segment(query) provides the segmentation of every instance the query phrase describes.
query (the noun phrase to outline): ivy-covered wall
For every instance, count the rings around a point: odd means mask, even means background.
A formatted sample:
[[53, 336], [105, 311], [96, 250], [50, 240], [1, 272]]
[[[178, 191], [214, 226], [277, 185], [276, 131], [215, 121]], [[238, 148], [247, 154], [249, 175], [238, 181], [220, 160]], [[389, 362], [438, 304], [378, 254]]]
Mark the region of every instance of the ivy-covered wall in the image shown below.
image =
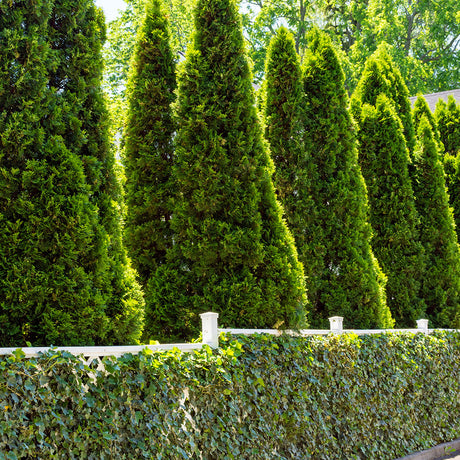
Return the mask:
[[460, 332], [438, 332], [430, 336], [419, 334], [363, 336], [348, 335], [300, 338], [284, 336], [221, 337], [221, 348], [214, 351], [205, 346], [203, 350], [189, 354], [176, 351], [152, 354], [128, 355], [118, 359], [105, 359], [105, 371], [92, 370], [72, 355], [54, 352], [37, 359], [23, 359], [20, 352], [0, 360], [0, 457], [7, 459], [31, 458], [158, 459], [369, 459], [388, 460], [460, 437]]

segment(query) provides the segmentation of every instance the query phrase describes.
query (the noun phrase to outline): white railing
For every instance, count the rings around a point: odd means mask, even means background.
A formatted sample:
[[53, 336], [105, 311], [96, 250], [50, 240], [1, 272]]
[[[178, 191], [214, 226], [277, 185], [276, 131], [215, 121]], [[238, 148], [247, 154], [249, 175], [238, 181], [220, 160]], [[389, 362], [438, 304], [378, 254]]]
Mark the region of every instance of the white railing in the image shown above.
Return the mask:
[[343, 317], [336, 316], [329, 318], [330, 324], [330, 329], [324, 330], [305, 329], [297, 331], [272, 329], [218, 329], [219, 334], [221, 332], [233, 334], [239, 334], [248, 335], [256, 333], [265, 333], [275, 335], [280, 335], [283, 333], [288, 333], [294, 335], [306, 336], [317, 335], [326, 335], [332, 333], [338, 334], [347, 333], [352, 333], [358, 335], [366, 335], [386, 333], [419, 333], [421, 332], [427, 334], [434, 330], [432, 329], [428, 329], [428, 320], [424, 319], [417, 320], [417, 328], [409, 329], [379, 329], [365, 330], [343, 329]]
[[[75, 346], [49, 347], [27, 347], [21, 348], [25, 358], [39, 357], [41, 353], [45, 353], [49, 351], [65, 351], [77, 356], [83, 357], [84, 364], [89, 365], [95, 361], [97, 364], [96, 369], [103, 369], [102, 358], [107, 357], [119, 357], [128, 353], [136, 354], [146, 349], [153, 351], [163, 351], [177, 349], [183, 352], [190, 352], [201, 349], [203, 344], [207, 344], [214, 348], [218, 346], [214, 342], [210, 343], [210, 322], [213, 322], [214, 316], [216, 321], [218, 314], [212, 313], [205, 313], [200, 315], [202, 322], [202, 342], [198, 343], [164, 344], [135, 345], [129, 346]], [[0, 348], [0, 356], [13, 354], [19, 347], [11, 347], [9, 348]]]
[[[129, 346], [118, 346], [64, 347], [29, 347], [21, 348], [26, 358], [36, 357], [40, 354], [50, 350], [57, 351], [66, 351], [76, 356], [82, 356], [87, 359], [87, 364], [90, 364], [95, 359], [99, 361], [102, 357], [109, 356], [118, 357], [128, 353], [136, 354], [145, 349], [153, 351], [157, 351], [177, 349], [183, 352], [189, 352], [200, 349], [206, 344], [213, 348], [218, 348], [219, 344], [219, 337], [220, 333], [228, 333], [236, 335], [249, 335], [257, 333], [263, 333], [275, 335], [279, 335], [286, 333], [293, 335], [302, 336], [352, 333], [359, 335], [364, 335], [384, 333], [423, 333], [428, 334], [434, 329], [428, 329], [428, 320], [424, 319], [417, 320], [417, 328], [413, 329], [393, 329], [371, 330], [351, 330], [343, 329], [343, 317], [335, 317], [329, 318], [330, 324], [330, 330], [318, 330], [308, 329], [296, 331], [289, 330], [269, 329], [223, 329], [218, 327], [218, 313], [208, 312], [200, 315], [202, 323], [202, 342], [198, 343], [172, 344], [164, 344]], [[0, 348], [0, 355], [8, 355], [13, 353], [17, 348]]]

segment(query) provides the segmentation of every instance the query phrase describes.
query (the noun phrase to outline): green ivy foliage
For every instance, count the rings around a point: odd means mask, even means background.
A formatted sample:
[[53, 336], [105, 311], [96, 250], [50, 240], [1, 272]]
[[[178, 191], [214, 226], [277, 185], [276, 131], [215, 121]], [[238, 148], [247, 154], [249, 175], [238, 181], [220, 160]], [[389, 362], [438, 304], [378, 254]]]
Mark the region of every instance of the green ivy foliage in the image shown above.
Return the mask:
[[172, 245], [173, 237], [170, 222], [172, 213], [175, 183], [173, 173], [173, 137], [175, 130], [171, 106], [175, 98], [174, 91], [176, 87], [175, 64], [169, 41], [169, 32], [168, 19], [160, 0], [152, 0], [146, 4], [146, 15], [138, 37], [128, 88], [128, 97], [129, 105], [125, 135], [124, 158], [127, 180], [126, 185], [127, 195], [126, 242], [134, 264], [139, 274], [146, 298], [146, 325], [144, 333], [148, 337], [152, 331], [152, 323], [156, 322], [155, 314], [151, 310], [151, 297], [149, 280], [153, 277], [158, 266], [165, 263], [166, 251]]
[[348, 459], [389, 460], [460, 437], [460, 332], [439, 332], [430, 336], [422, 334], [386, 334], [367, 336], [346, 335], [308, 338], [259, 335], [235, 338], [221, 335], [221, 348], [213, 351], [207, 346], [193, 353], [167, 352], [128, 354], [120, 358], [104, 358], [104, 370], [97, 370], [70, 354], [51, 351], [39, 358], [24, 359], [22, 350], [0, 360], [0, 451], [8, 458], [68, 458], [109, 459], [114, 458], [199, 459], [203, 458], [272, 460], [277, 459]]
[[74, 116], [70, 116], [70, 105], [62, 101], [62, 88], [54, 86], [50, 80], [51, 72], [58, 67], [58, 59], [48, 35], [48, 23], [53, 17], [52, 2], [42, 0], [34, 2], [20, 1], [0, 4], [0, 144], [0, 346], [20, 346], [29, 341], [36, 345], [63, 344], [93, 344], [102, 342], [107, 334], [109, 323], [106, 312], [107, 295], [103, 288], [105, 282], [107, 253], [99, 234], [102, 230], [98, 220], [96, 204], [91, 200], [91, 189], [86, 179], [82, 157], [66, 142], [65, 131], [79, 125], [80, 121]]
[[387, 289], [387, 302], [398, 327], [412, 326], [416, 320], [424, 317], [425, 305], [420, 295], [420, 283], [424, 276], [424, 251], [418, 230], [419, 220], [415, 205], [414, 193], [408, 171], [409, 157], [402, 129], [402, 124], [391, 102], [385, 95], [377, 96], [376, 106], [365, 104], [360, 108], [355, 105], [354, 110], [358, 122], [359, 160], [367, 187], [370, 207], [370, 223], [373, 230], [373, 247], [375, 254], [388, 278]]
[[[385, 301], [385, 288], [386, 280], [371, 249], [371, 230], [368, 221], [368, 208], [366, 186], [358, 163], [357, 142], [353, 123], [348, 110], [348, 98], [345, 90], [343, 73], [335, 50], [326, 34], [314, 29], [309, 35], [309, 47], [304, 63], [302, 111], [301, 116], [302, 135], [303, 171], [291, 164], [292, 175], [299, 174], [302, 178], [302, 195], [295, 197], [303, 200], [298, 209], [292, 210], [287, 206], [290, 212], [301, 213], [302, 224], [297, 226], [294, 235], [300, 235], [297, 241], [300, 258], [304, 265], [307, 290], [311, 307], [311, 325], [319, 328], [327, 327], [329, 317], [338, 315], [350, 319], [350, 327], [365, 328], [391, 327], [394, 323]], [[280, 124], [288, 116], [283, 114], [284, 107], [278, 110], [277, 117]], [[279, 90], [279, 94], [291, 91], [288, 84]], [[271, 101], [267, 100], [267, 110]], [[280, 134], [272, 133], [280, 139]], [[298, 133], [290, 133], [292, 138]], [[270, 83], [267, 79], [267, 89]]]
[[417, 104], [414, 110], [415, 125], [417, 129], [417, 142], [414, 157], [414, 163], [413, 186], [416, 199], [416, 205], [420, 218], [420, 239], [425, 249], [426, 263], [426, 268], [421, 287], [421, 294], [426, 304], [426, 316], [434, 327], [460, 327], [460, 256], [454, 219], [452, 210], [449, 206], [449, 199], [446, 188], [444, 170], [437, 142], [432, 130], [430, 120], [423, 114], [417, 122], [416, 110]]
[[149, 289], [158, 296], [151, 301], [155, 308], [155, 338], [189, 338], [197, 332], [198, 314], [210, 310], [219, 312], [222, 324], [237, 327], [295, 327], [304, 324], [305, 291], [302, 265], [298, 262], [294, 241], [282, 217], [283, 210], [276, 198], [272, 179], [273, 163], [262, 135], [263, 131], [256, 112], [255, 101], [237, 6], [235, 0], [200, 0], [196, 9], [196, 34], [180, 73], [177, 109], [179, 126], [177, 130], [174, 172], [179, 191], [174, 208], [172, 223], [175, 243], [166, 255], [167, 262], [159, 267]]
[[104, 272], [103, 283], [98, 287], [107, 299], [105, 312], [110, 321], [104, 342], [122, 344], [138, 342], [143, 326], [143, 297], [124, 247], [122, 231], [122, 219], [125, 212], [121, 170], [115, 159], [114, 150], [110, 137], [109, 117], [102, 88], [102, 74], [103, 70], [102, 47], [105, 40], [105, 22], [101, 10], [96, 8], [92, 0], [79, 0], [73, 2], [55, 0], [49, 24], [49, 40], [57, 62], [50, 75], [50, 84], [58, 93], [63, 105], [67, 106], [67, 113], [63, 113], [62, 135], [67, 146], [82, 159], [88, 183], [91, 189], [91, 202], [97, 207], [100, 223], [99, 244], [108, 255], [104, 258], [94, 253], [95, 270]]

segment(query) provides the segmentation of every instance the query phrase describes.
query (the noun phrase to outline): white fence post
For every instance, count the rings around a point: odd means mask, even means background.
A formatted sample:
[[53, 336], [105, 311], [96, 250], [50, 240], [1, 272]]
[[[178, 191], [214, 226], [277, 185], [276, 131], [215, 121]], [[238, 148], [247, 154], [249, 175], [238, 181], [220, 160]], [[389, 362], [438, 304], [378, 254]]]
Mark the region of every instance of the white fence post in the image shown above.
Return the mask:
[[429, 320], [425, 319], [418, 319], [420, 320], [416, 320], [417, 325], [417, 329], [421, 332], [425, 334], [428, 334], [428, 324]]
[[343, 317], [337, 316], [329, 318], [330, 324], [330, 328], [331, 332], [336, 333], [342, 333], [343, 329]]
[[218, 348], [219, 344], [218, 319], [218, 313], [210, 312], [200, 314], [202, 322], [202, 343], [208, 345], [212, 348]]

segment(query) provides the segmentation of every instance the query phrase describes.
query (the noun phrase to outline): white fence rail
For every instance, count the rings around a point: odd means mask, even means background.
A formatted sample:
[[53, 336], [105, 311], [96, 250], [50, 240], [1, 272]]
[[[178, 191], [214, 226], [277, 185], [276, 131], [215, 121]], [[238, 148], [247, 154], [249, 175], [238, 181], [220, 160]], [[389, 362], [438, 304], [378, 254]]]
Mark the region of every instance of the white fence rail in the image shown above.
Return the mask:
[[[206, 344], [213, 348], [219, 347], [219, 334], [222, 332], [237, 335], [250, 335], [256, 333], [263, 333], [275, 335], [280, 335], [284, 333], [301, 336], [352, 333], [359, 335], [364, 335], [384, 333], [423, 333], [428, 334], [434, 330], [428, 328], [428, 320], [424, 319], [417, 320], [417, 328], [411, 329], [354, 330], [343, 329], [343, 317], [335, 317], [329, 318], [330, 324], [330, 330], [317, 330], [309, 329], [296, 331], [272, 329], [223, 329], [218, 327], [218, 313], [208, 312], [200, 315], [202, 323], [202, 343], [141, 345], [137, 346], [120, 346], [62, 347], [52, 348], [53, 351], [66, 351], [77, 356], [82, 356], [87, 359], [88, 364], [95, 359], [99, 360], [106, 356], [118, 357], [128, 353], [136, 354], [147, 348], [154, 351], [178, 349], [184, 352], [189, 352], [202, 348], [203, 344]], [[37, 357], [41, 353], [51, 350], [51, 347], [26, 347], [22, 349], [26, 358]], [[0, 355], [8, 355], [13, 353], [17, 348], [0, 348]]]

